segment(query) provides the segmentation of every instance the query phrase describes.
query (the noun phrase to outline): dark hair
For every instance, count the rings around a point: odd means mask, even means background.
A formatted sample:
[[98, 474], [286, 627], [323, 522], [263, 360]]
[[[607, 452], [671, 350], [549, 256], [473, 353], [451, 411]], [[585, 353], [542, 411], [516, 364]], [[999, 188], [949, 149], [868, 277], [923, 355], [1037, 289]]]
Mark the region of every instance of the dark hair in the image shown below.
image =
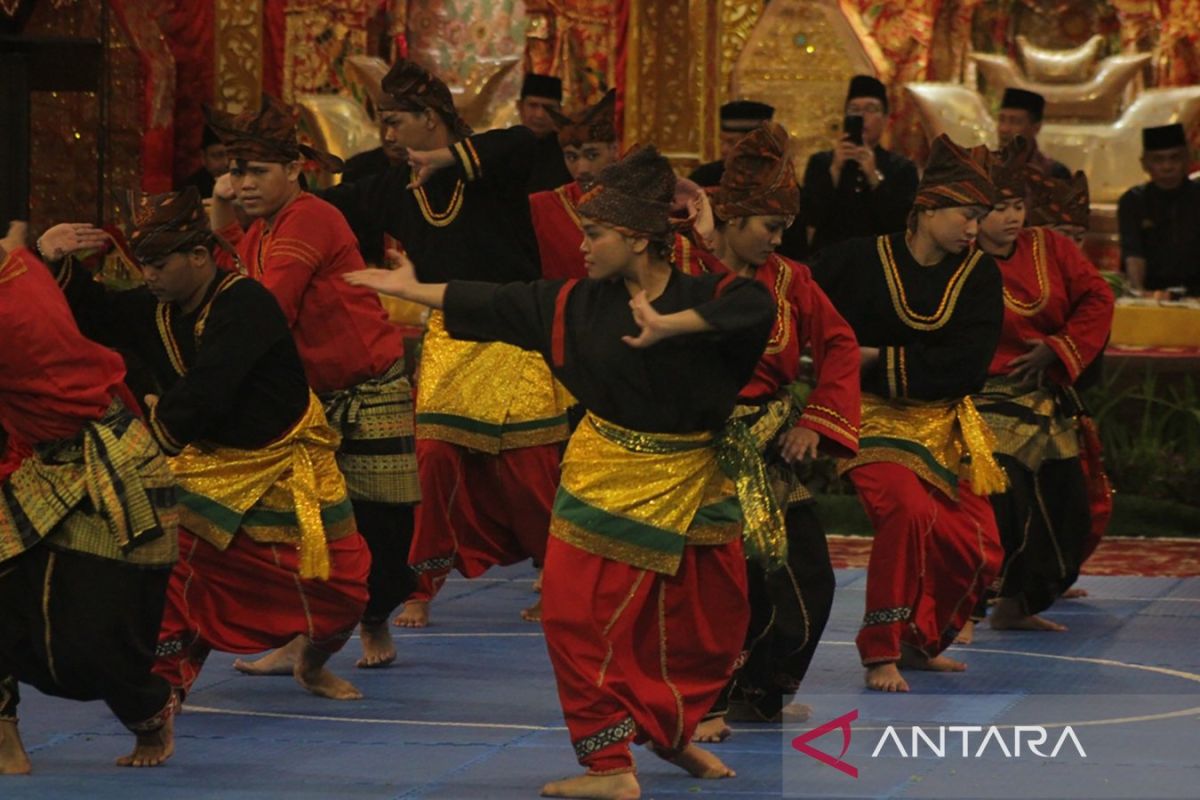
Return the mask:
[[662, 239], [651, 238], [647, 248], [647, 252], [651, 257], [664, 260], [669, 260], [672, 255], [674, 248], [674, 238]]

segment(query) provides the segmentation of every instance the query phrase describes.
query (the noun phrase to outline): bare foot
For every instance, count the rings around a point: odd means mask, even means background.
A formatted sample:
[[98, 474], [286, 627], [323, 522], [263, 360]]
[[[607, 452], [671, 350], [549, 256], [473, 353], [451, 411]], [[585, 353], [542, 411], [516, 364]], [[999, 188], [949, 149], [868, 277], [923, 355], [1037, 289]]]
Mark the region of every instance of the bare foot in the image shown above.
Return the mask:
[[1066, 626], [1035, 615], [1024, 614], [1018, 601], [1008, 598], [1001, 598], [995, 605], [989, 618], [991, 628], [995, 630], [1017, 630], [1062, 632], [1067, 630]]
[[1065, 599], [1076, 599], [1090, 596], [1088, 590], [1082, 588], [1072, 587], [1065, 590], [1061, 596]]
[[693, 735], [693, 741], [707, 743], [720, 743], [726, 740], [733, 732], [726, 722], [724, 715], [700, 721]]
[[131, 754], [117, 759], [116, 764], [120, 766], [133, 767], [152, 767], [160, 765], [170, 758], [174, 751], [173, 717], [168, 717], [167, 721], [159, 730], [152, 733], [141, 733], [137, 734], [135, 747]]
[[234, 661], [234, 668], [245, 674], [257, 676], [276, 675], [292, 675], [306, 643], [306, 639], [302, 636], [298, 636], [286, 645], [271, 652], [260, 658], [250, 661], [239, 658]]
[[544, 569], [539, 569], [538, 574], [532, 585], [532, 590], [535, 592], [540, 593], [542, 590], [543, 577]]
[[785, 723], [800, 723], [807, 722], [813, 713], [810, 705], [794, 702], [783, 707], [781, 711], [781, 721]]
[[972, 644], [975, 626], [975, 620], [968, 620], [955, 638], [953, 644], [968, 645]]
[[542, 618], [542, 601], [540, 597], [535, 604], [522, 610], [519, 614], [523, 620], [531, 622], [540, 622]]
[[393, 624], [399, 627], [416, 628], [425, 628], [429, 623], [429, 601], [407, 600], [400, 613], [393, 619]]
[[360, 624], [360, 635], [362, 643], [363, 655], [356, 663], [356, 667], [364, 669], [381, 668], [389, 665], [395, 661], [397, 654], [386, 620], [381, 623], [369, 625], [365, 622]]
[[685, 770], [694, 777], [702, 779], [718, 779], [735, 777], [736, 773], [721, 761], [717, 756], [693, 743], [689, 743], [682, 751], [672, 754], [661, 750], [651, 744], [650, 749], [661, 758]]
[[902, 644], [900, 666], [905, 668], [925, 671], [946, 672], [961, 672], [966, 670], [967, 666], [964, 662], [957, 661], [944, 655], [929, 657], [918, 651]]
[[293, 673], [295, 679], [302, 687], [319, 696], [337, 700], [355, 700], [360, 699], [364, 696], [354, 685], [331, 672], [325, 665], [332, 654], [321, 651], [306, 642]]
[[311, 672], [302, 672], [298, 666], [293, 676], [302, 687], [316, 695], [337, 700], [357, 700], [363, 697], [361, 691], [348, 681], [337, 676], [327, 668], [323, 667]]
[[592, 800], [637, 800], [641, 795], [639, 784], [633, 771], [608, 775], [597, 775], [587, 774], [545, 784], [542, 788], [541, 795], [547, 797], [585, 798]]
[[865, 681], [868, 688], [876, 691], [887, 692], [907, 692], [911, 689], [901, 674], [895, 661], [870, 665], [866, 669]]
[[0, 721], [0, 775], [21, 775], [30, 774], [32, 770], [32, 765], [20, 739], [16, 721]]

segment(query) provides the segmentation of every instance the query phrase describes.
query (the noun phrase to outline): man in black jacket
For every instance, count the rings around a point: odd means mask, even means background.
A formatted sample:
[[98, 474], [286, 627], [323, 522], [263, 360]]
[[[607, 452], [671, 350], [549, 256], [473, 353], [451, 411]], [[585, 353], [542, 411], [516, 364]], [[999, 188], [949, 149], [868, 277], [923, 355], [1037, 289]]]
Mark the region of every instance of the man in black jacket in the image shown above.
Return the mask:
[[888, 102], [886, 89], [880, 81], [868, 75], [856, 75], [851, 79], [845, 107], [846, 115], [862, 117], [862, 141], [856, 141], [849, 135], [843, 134], [830, 151], [819, 152], [810, 157], [805, 171], [801, 205], [807, 223], [813, 230], [810, 245], [813, 254], [831, 244], [852, 238], [899, 232], [904, 229], [908, 212], [912, 205], [918, 181], [917, 169], [913, 162], [880, 146], [879, 142], [887, 120]]

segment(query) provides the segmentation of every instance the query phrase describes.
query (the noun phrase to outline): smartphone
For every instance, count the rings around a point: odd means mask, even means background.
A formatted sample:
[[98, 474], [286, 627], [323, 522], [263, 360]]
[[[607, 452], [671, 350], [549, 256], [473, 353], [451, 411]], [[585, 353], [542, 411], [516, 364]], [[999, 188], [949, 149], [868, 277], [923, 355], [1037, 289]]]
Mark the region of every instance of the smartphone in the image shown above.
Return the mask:
[[843, 125], [843, 134], [849, 137], [854, 144], [863, 145], [863, 117], [856, 115], [848, 115], [844, 118]]

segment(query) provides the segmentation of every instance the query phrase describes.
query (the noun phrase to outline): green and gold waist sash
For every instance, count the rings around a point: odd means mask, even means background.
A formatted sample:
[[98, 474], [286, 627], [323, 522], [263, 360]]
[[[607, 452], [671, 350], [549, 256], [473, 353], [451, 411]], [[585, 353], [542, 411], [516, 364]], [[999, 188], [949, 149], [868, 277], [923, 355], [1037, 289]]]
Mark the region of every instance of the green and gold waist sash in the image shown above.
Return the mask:
[[1042, 388], [1015, 381], [1005, 375], [988, 378], [983, 390], [972, 398], [981, 416], [995, 435], [994, 452], [1012, 457], [1031, 471], [1036, 471], [1043, 461], [1074, 458], [1080, 456], [1079, 423], [1077, 414], [1083, 410], [1076, 398], [1064, 403], [1063, 394], [1072, 390], [1058, 387]]
[[255, 541], [296, 544], [300, 554], [300, 575], [304, 578], [328, 578], [330, 568], [327, 543], [355, 532], [356, 526], [346, 484], [334, 458], [341, 439], [327, 423], [320, 401], [311, 392], [309, 405], [303, 417], [283, 436], [262, 448], [246, 449], [198, 444], [190, 445], [169, 461], [180, 487], [181, 525], [219, 549], [226, 549], [239, 529]]
[[749, 555], [777, 562], [786, 558], [781, 515], [767, 485], [761, 459], [745, 424], [736, 423], [724, 433], [661, 434], [634, 431], [588, 414], [573, 434], [562, 461], [562, 475], [552, 512], [551, 534], [583, 550], [641, 568], [673, 575], [678, 569], [684, 546], [726, 544], [743, 534]]
[[480, 343], [454, 339], [445, 330], [443, 313], [435, 310], [430, 317], [422, 348], [417, 383], [416, 438], [445, 441], [485, 453], [496, 454], [503, 450], [560, 442], [569, 437], [566, 409], [572, 402], [564, 388], [554, 379], [540, 354], [503, 343]]
[[778, 442], [781, 436], [793, 427], [800, 417], [802, 409], [798, 407], [791, 391], [786, 388], [764, 403], [749, 405], [738, 404], [731, 415], [732, 419], [744, 421], [762, 456], [772, 491], [783, 510], [793, 504], [813, 501], [813, 497], [793, 467], [782, 459]]
[[321, 396], [328, 424], [342, 437], [337, 460], [352, 499], [393, 504], [416, 503], [421, 499], [416, 465], [412, 389], [401, 358], [382, 374], [346, 389]]
[[0, 510], [0, 562], [20, 554], [44, 538], [55, 547], [146, 567], [163, 567], [174, 563], [178, 556], [177, 539], [178, 512], [175, 480], [165, 458], [146, 426], [115, 399], [101, 419], [86, 423], [76, 437], [37, 444], [33, 452], [0, 488], [4, 502]]
[[993, 457], [995, 438], [969, 397], [953, 402], [927, 402], [907, 400], [890, 400], [868, 393], [862, 393], [862, 419], [859, 454], [839, 464], [839, 474], [870, 462], [890, 462], [905, 466], [949, 497], [957, 500], [957, 487], [960, 478], [969, 480], [972, 492], [982, 495], [1003, 492], [1007, 486], [1006, 476]]

